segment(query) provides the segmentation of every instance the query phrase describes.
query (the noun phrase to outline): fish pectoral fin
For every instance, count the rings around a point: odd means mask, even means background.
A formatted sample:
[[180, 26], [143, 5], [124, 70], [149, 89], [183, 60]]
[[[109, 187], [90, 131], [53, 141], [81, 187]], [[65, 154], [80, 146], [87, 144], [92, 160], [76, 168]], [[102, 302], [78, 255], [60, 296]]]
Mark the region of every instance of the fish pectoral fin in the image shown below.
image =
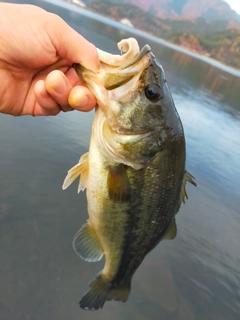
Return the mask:
[[108, 192], [110, 200], [114, 201], [115, 202], [126, 202], [129, 200], [131, 193], [131, 189], [127, 174], [123, 166], [124, 165], [120, 165], [113, 167], [109, 167], [108, 170], [107, 184]]
[[88, 175], [88, 152], [81, 157], [78, 164], [73, 167], [69, 170], [67, 175], [64, 181], [62, 188], [64, 191], [79, 175], [80, 177], [78, 188], [78, 194], [81, 190], [82, 192], [86, 187]]
[[172, 240], [176, 237], [177, 233], [177, 229], [176, 222], [175, 219], [172, 224], [170, 226], [168, 230], [162, 239], [163, 240]]
[[179, 210], [182, 203], [182, 202], [185, 203], [185, 198], [188, 199], [188, 196], [186, 190], [186, 183], [188, 182], [194, 185], [194, 186], [198, 186], [197, 185], [194, 180], [195, 179], [191, 174], [186, 171], [185, 171], [181, 188], [179, 201], [178, 206], [177, 212]]
[[124, 301], [127, 301], [130, 291], [131, 285], [130, 283], [124, 284], [120, 286], [115, 286], [104, 278], [101, 273], [96, 277], [96, 279], [91, 282], [89, 286], [90, 288], [88, 292], [84, 295], [79, 304], [82, 309], [93, 311], [102, 308], [106, 300], [107, 301], [114, 300], [126, 302]]
[[81, 227], [81, 228], [76, 234], [73, 241], [73, 248], [76, 253], [84, 260], [90, 262], [95, 262], [101, 260], [101, 259], [103, 255], [103, 251], [100, 242], [96, 233], [93, 227], [90, 226], [88, 222]]

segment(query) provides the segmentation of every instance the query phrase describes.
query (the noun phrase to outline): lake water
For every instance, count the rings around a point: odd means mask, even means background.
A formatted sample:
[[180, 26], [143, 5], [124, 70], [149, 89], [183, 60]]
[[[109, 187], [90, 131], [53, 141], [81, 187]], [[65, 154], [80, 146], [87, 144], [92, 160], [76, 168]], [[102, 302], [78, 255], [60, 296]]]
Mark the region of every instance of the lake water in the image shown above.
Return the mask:
[[123, 38], [133, 36], [137, 38], [141, 46], [148, 43], [165, 70], [169, 85], [185, 130], [187, 146], [187, 170], [196, 177], [198, 187], [187, 186], [189, 199], [177, 215], [178, 235], [174, 241], [164, 241], [147, 256], [133, 277], [131, 293], [128, 302], [107, 302], [102, 310], [95, 312], [87, 312], [80, 309], [78, 303], [93, 278], [102, 268], [103, 262], [90, 264], [79, 259], [72, 249], [72, 238], [87, 218], [85, 193], [77, 194], [77, 185], [75, 184], [63, 192], [61, 186], [67, 172], [88, 149], [93, 112], [87, 114], [74, 112], [53, 117], [34, 118], [30, 117], [16, 118], [0, 114], [0, 320], [42, 320], [111, 319], [209, 320], [231, 320], [240, 319], [240, 78], [195, 58], [168, 48], [139, 33], [124, 27], [120, 31], [115, 24], [67, 4], [57, 6], [43, 1], [29, 1], [60, 15], [79, 32], [101, 49], [117, 53], [116, 43]]

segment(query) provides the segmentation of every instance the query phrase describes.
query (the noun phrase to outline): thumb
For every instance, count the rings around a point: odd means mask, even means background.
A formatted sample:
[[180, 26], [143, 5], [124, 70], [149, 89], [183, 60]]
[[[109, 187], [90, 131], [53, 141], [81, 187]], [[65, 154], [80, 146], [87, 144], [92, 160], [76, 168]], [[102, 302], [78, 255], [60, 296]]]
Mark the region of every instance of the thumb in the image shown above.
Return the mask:
[[88, 41], [73, 29], [62, 19], [58, 16], [54, 15], [54, 19], [50, 20], [53, 22], [54, 26], [49, 28], [48, 33], [55, 48], [57, 53], [61, 58], [66, 58], [74, 63], [78, 63], [86, 68], [96, 72], [100, 69], [100, 63], [96, 47]]

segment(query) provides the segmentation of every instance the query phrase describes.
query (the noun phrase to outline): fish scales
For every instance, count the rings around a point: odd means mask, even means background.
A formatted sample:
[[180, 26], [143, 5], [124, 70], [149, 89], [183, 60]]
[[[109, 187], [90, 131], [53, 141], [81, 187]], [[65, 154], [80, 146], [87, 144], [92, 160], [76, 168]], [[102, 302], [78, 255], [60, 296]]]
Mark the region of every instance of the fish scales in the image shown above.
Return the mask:
[[[152, 173], [156, 177], [160, 175], [164, 182], [165, 165], [168, 169], [173, 164], [166, 160], [161, 169], [159, 166], [155, 168], [150, 165], [150, 166], [143, 170], [142, 175], [137, 174], [133, 169], [129, 168], [129, 177], [132, 185], [135, 186], [143, 185], [141, 189], [138, 188], [132, 189], [133, 193], [133, 198], [139, 200], [130, 202], [126, 212], [127, 218], [128, 219], [127, 230], [125, 230], [125, 240], [122, 249], [122, 257], [119, 257], [121, 262], [119, 265], [113, 282], [125, 281], [130, 280], [133, 274], [147, 253], [151, 251], [158, 243], [167, 230], [172, 221], [172, 215], [170, 214], [172, 210], [171, 206], [175, 205], [177, 201], [170, 206], [166, 206], [166, 202], [169, 203], [168, 199], [170, 192], [174, 187], [177, 195], [180, 187], [179, 183], [180, 179], [179, 178], [176, 185], [172, 178], [170, 183], [168, 179], [168, 187], [163, 190], [159, 184], [155, 185], [149, 182], [149, 177]], [[153, 193], [155, 194], [155, 199], [150, 195]], [[138, 195], [140, 191], [141, 196]]]
[[147, 44], [140, 52], [136, 40], [132, 38], [120, 42], [119, 48], [125, 48], [126, 54], [122, 56], [114, 56], [99, 50], [99, 56], [102, 68], [98, 75], [80, 66], [75, 67], [79, 76], [93, 92], [98, 104], [96, 108], [93, 124], [89, 152], [81, 157], [79, 163], [69, 171], [63, 185], [64, 190], [80, 175], [78, 192], [87, 188], [87, 196], [89, 220], [76, 234], [73, 243], [74, 249], [79, 256], [89, 262], [99, 261], [105, 254], [105, 264], [103, 269], [90, 284], [90, 289], [80, 301], [80, 306], [87, 310], [96, 310], [103, 307], [105, 301], [112, 300], [126, 301], [130, 291], [132, 277], [146, 255], [163, 239], [173, 239], [176, 235], [175, 216], [181, 204], [187, 196], [185, 186], [187, 181], [195, 185], [193, 178], [185, 169], [185, 162], [186, 154], [183, 127], [167, 85], [163, 69], [152, 53], [150, 48]]

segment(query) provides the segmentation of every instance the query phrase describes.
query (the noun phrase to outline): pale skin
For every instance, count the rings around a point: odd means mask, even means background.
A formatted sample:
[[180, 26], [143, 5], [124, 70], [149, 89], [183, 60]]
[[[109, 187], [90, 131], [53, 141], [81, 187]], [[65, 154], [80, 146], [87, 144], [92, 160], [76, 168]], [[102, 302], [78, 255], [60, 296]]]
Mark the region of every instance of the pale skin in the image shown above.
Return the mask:
[[81, 82], [75, 71], [72, 67], [73, 63], [79, 63], [92, 71], [97, 72], [100, 66], [97, 51], [94, 45], [89, 42], [75, 31], [58, 16], [48, 12], [36, 6], [0, 3], [0, 112], [16, 116], [23, 115], [41, 116], [42, 115], [56, 115], [61, 111], [69, 111], [75, 109], [81, 111], [89, 111], [95, 107], [96, 101], [92, 93]]

